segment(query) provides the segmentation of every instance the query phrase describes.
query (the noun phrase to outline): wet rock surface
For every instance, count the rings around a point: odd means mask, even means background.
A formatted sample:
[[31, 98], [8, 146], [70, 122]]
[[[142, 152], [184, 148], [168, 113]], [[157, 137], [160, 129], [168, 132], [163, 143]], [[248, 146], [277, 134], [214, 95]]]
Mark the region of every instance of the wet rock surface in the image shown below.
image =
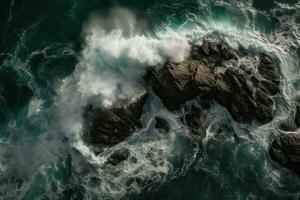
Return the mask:
[[[192, 52], [192, 56], [181, 63], [167, 63], [159, 69], [153, 69], [149, 70], [146, 79], [152, 87], [154, 92], [160, 97], [167, 108], [171, 110], [176, 110], [187, 101], [199, 96], [204, 99], [217, 101], [218, 103], [227, 108], [234, 119], [239, 122], [245, 122], [256, 119], [262, 123], [266, 123], [272, 120], [276, 112], [275, 103], [272, 96], [279, 92], [280, 79], [278, 66], [272, 58], [265, 54], [260, 54], [260, 59], [256, 70], [250, 67], [243, 65], [239, 65], [237, 61], [238, 56], [244, 56], [222, 43], [215, 43], [204, 41], [202, 45], [193, 47]], [[226, 62], [231, 62], [231, 66], [226, 66]]]
[[95, 107], [91, 104], [86, 106], [84, 112], [84, 123], [85, 135], [91, 138], [91, 143], [96, 143], [100, 144], [109, 145], [116, 144], [122, 141], [131, 135], [136, 127], [139, 125], [139, 120], [142, 114], [144, 105], [148, 96], [145, 94], [138, 98], [133, 102], [119, 107], [106, 109], [107, 108], [99, 108]]
[[205, 120], [202, 114], [202, 112], [200, 108], [193, 106], [192, 105], [191, 111], [187, 113], [184, 116], [184, 120], [182, 120], [186, 123], [190, 130], [192, 134], [199, 135], [205, 135], [205, 128], [206, 130], [205, 124]]
[[120, 148], [115, 150], [114, 150], [108, 159], [107, 162], [108, 163], [114, 166], [115, 166], [121, 163], [122, 161], [127, 160], [128, 156], [129, 158], [130, 153], [128, 149], [124, 148]]
[[[234, 120], [241, 122], [249, 122], [255, 119], [262, 123], [270, 122], [274, 117], [276, 110], [275, 102], [273, 96], [279, 93], [280, 81], [280, 74], [278, 66], [274, 58], [264, 53], [252, 54], [245, 49], [234, 50], [224, 43], [216, 43], [204, 40], [202, 46], [193, 46], [191, 50], [191, 56], [181, 63], [175, 63], [167, 62], [159, 68], [150, 68], [145, 76], [146, 84], [150, 85], [156, 94], [170, 111], [175, 111], [188, 101], [193, 99], [199, 97], [200, 102], [206, 102], [215, 101], [226, 108], [229, 112]], [[90, 139], [90, 143], [95, 144], [98, 149], [94, 150], [97, 155], [102, 153], [104, 146], [109, 147], [123, 141], [131, 135], [140, 124], [139, 122], [147, 96], [148, 95], [144, 94], [131, 103], [122, 104], [117, 107], [110, 108], [96, 107], [89, 103], [84, 109], [84, 132]], [[298, 157], [298, 147], [296, 143], [299, 143], [298, 136], [287, 140], [282, 141], [277, 139], [273, 142], [270, 151], [272, 158], [286, 166], [291, 166], [294, 170], [294, 164], [288, 164], [294, 162], [293, 154], [288, 159], [282, 159], [282, 155], [289, 156], [289, 153], [296, 153], [295, 156]], [[199, 107], [194, 106], [190, 107], [182, 117], [182, 121], [189, 129], [192, 134], [201, 136], [205, 134], [206, 124], [203, 112], [209, 106], [209, 102]], [[108, 159], [107, 164], [116, 165], [129, 158], [129, 151], [125, 149], [115, 149]], [[171, 127], [164, 118], [157, 116], [154, 120], [154, 125], [156, 129], [163, 133], [168, 133]], [[238, 62], [244, 57], [248, 57], [250, 53], [253, 59], [258, 62], [254, 65], [248, 66], [244, 63]], [[289, 152], [291, 147], [294, 152]]]
[[273, 160], [290, 169], [294, 171], [299, 175], [300, 175], [300, 134], [296, 134], [292, 133], [294, 134], [288, 134], [282, 135], [276, 138], [271, 144], [269, 151], [270, 155]]
[[155, 117], [155, 128], [159, 130], [160, 132], [167, 133], [170, 131], [170, 127], [167, 121], [161, 117]]

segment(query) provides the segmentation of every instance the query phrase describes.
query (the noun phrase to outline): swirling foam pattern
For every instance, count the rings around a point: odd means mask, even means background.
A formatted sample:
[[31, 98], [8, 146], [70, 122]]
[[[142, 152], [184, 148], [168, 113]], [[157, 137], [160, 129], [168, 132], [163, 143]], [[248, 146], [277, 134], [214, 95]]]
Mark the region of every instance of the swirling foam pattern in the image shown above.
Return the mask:
[[[295, 107], [293, 100], [300, 89], [299, 68], [300, 44], [300, 3], [296, 0], [269, 0], [265, 1], [253, 0], [161, 0], [147, 1], [63, 0], [54, 1], [20, 0], [1, 1], [0, 8], [3, 14], [0, 19], [0, 190], [1, 199], [138, 199], [299, 199], [300, 179], [291, 172], [272, 164], [267, 154], [269, 142], [282, 131], [278, 128], [279, 122], [292, 116]], [[100, 104], [109, 107], [126, 98], [133, 98], [148, 89], [141, 82], [148, 66], [156, 66], [166, 61], [181, 62], [189, 55], [190, 43], [201, 43], [203, 36], [225, 41], [235, 49], [240, 44], [255, 51], [266, 51], [276, 55], [280, 60], [282, 78], [281, 93], [284, 98], [278, 98], [278, 113], [272, 122], [263, 126], [255, 124], [242, 125], [233, 121], [226, 110], [213, 102], [206, 115], [209, 126], [204, 139], [191, 135], [180, 118], [191, 105], [200, 105], [197, 99], [187, 104], [184, 109], [173, 113], [168, 111], [157, 97], [150, 91], [149, 96], [142, 119], [142, 128], [136, 131], [131, 138], [109, 149], [96, 156], [91, 149], [82, 139], [82, 108], [92, 96], [98, 95]], [[130, 153], [129, 159], [116, 166], [112, 166], [105, 163], [112, 150], [126, 146]], [[154, 120], [156, 116], [163, 117], [170, 125], [170, 133], [162, 134], [155, 129]], [[249, 66], [254, 65], [258, 58], [250, 60], [239, 60]]]

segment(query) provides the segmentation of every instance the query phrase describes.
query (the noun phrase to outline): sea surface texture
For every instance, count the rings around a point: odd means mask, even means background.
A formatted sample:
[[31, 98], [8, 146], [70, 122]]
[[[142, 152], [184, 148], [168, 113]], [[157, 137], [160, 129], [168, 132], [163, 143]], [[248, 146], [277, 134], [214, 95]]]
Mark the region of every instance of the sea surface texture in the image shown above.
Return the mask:
[[[292, 121], [295, 114], [295, 98], [300, 89], [300, 2], [296, 0], [42, 0], [1, 0], [0, 5], [0, 199], [7, 200], [138, 200], [219, 200], [256, 199], [277, 200], [300, 199], [300, 177], [294, 172], [272, 161], [268, 152], [270, 144], [277, 136], [286, 132], [281, 123]], [[263, 125], [255, 120], [247, 123], [237, 123], [226, 109], [213, 100], [206, 114], [207, 127], [203, 137], [193, 135], [182, 121], [183, 114], [190, 106], [200, 104], [197, 98], [186, 103], [180, 110], [169, 111], [150, 87], [145, 86], [143, 79], [149, 67], [159, 66], [168, 61], [180, 63], [189, 56], [192, 44], [202, 44], [204, 37], [225, 42], [236, 50], [241, 46], [254, 52], [267, 52], [277, 58], [280, 68], [280, 91], [274, 98], [277, 110], [274, 120]], [[149, 93], [141, 119], [141, 124], [130, 137], [123, 141], [96, 153], [94, 148], [83, 139], [83, 109], [91, 99], [100, 105], [108, 107], [118, 104], [121, 100], [135, 97], [145, 91]], [[130, 156], [117, 165], [108, 164], [110, 152], [120, 148], [126, 148]], [[171, 127], [169, 133], [161, 133], [154, 126], [155, 117], [163, 118]], [[251, 60], [238, 60], [251, 67], [257, 65], [258, 57]]]

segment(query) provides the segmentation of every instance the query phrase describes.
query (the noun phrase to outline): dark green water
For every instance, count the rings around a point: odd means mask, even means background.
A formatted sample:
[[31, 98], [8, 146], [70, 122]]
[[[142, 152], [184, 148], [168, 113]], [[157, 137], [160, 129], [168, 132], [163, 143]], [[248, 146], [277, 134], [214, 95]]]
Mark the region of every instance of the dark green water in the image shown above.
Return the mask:
[[[164, 200], [241, 199], [300, 199], [300, 179], [292, 172], [272, 162], [267, 154], [269, 142], [282, 132], [278, 127], [280, 121], [288, 119], [294, 114], [293, 98], [300, 89], [300, 29], [300, 3], [296, 0], [237, 1], [233, 0], [218, 1], [206, 0], [142, 0], [138, 1], [78, 0], [2, 0], [0, 6], [0, 199], [22, 199], [27, 200], [44, 199], [160, 199]], [[91, 96], [101, 94], [101, 101], [108, 104], [116, 101], [115, 95], [117, 86], [121, 85], [124, 91], [119, 95], [128, 97], [144, 89], [138, 84], [147, 66], [160, 63], [167, 59], [179, 59], [184, 58], [189, 41], [200, 41], [203, 36], [208, 34], [225, 40], [235, 47], [239, 43], [246, 47], [259, 51], [267, 51], [277, 55], [281, 62], [282, 80], [281, 93], [284, 99], [278, 97], [278, 112], [276, 118], [269, 124], [262, 126], [256, 124], [244, 125], [233, 122], [227, 112], [219, 106], [212, 103], [212, 107], [207, 115], [210, 126], [204, 140], [191, 136], [180, 120], [181, 113], [169, 113], [153, 93], [143, 116], [144, 130], [136, 133], [134, 138], [119, 145], [129, 148], [132, 155], [129, 160], [115, 168], [105, 166], [106, 155], [95, 156], [81, 140], [81, 108]], [[167, 118], [172, 126], [172, 133], [168, 135], [161, 135], [155, 132], [151, 121], [156, 114]]]

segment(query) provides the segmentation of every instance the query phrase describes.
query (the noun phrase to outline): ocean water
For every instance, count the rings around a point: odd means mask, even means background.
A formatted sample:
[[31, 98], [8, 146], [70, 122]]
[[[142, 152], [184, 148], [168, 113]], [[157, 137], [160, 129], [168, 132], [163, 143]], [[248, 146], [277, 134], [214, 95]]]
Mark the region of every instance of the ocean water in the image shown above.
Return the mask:
[[[280, 134], [289, 133], [280, 128], [281, 122], [291, 122], [295, 113], [294, 99], [300, 89], [300, 3], [296, 0], [156, 0], [121, 0], [117, 1], [99, 0], [5, 0], [0, 3], [0, 182], [0, 199], [44, 200], [63, 199], [72, 200], [117, 199], [189, 200], [210, 199], [300, 199], [300, 179], [296, 174], [271, 161], [267, 153], [270, 141]], [[182, 62], [189, 54], [190, 43], [201, 43], [203, 37], [227, 41], [234, 49], [240, 44], [254, 51], [265, 51], [278, 57], [282, 76], [280, 94], [274, 97], [277, 103], [277, 114], [273, 121], [263, 126], [254, 121], [249, 124], [241, 124], [234, 122], [226, 110], [214, 102], [210, 102], [210, 108], [205, 115], [208, 122], [208, 128], [204, 138], [190, 134], [186, 126], [181, 122], [180, 117], [193, 105], [198, 106], [200, 100], [196, 99], [188, 103], [176, 112], [169, 112], [155, 94], [142, 83], [147, 67], [161, 64], [168, 60], [175, 62]], [[147, 90], [150, 94], [142, 118], [142, 128], [138, 130], [127, 140], [96, 156], [89, 145], [82, 140], [82, 108], [91, 97], [98, 96], [99, 103], [108, 106], [112, 106], [122, 99], [132, 98]], [[129, 148], [130, 158], [116, 167], [104, 164], [112, 150], [122, 147]], [[163, 134], [154, 129], [154, 116], [164, 117], [172, 127], [170, 133]], [[258, 58], [250, 60], [239, 60], [250, 66], [254, 66]]]

